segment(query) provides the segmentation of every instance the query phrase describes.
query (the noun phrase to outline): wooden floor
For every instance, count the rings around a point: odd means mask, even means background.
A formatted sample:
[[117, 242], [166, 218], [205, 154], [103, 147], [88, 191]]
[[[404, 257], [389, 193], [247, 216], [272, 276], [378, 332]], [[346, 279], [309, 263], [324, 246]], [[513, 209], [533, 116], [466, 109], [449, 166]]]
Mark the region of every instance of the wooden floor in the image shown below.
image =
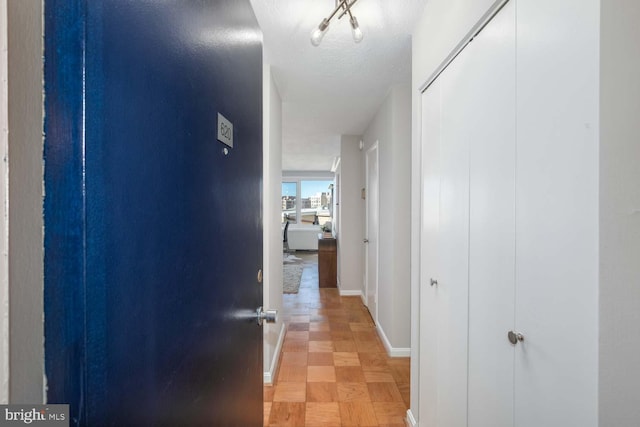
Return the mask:
[[265, 386], [264, 426], [320, 426], [324, 427], [337, 426], [405, 426], [404, 420], [409, 402], [410, 358], [389, 358], [378, 336], [372, 320], [360, 297], [340, 297], [336, 289], [318, 289], [317, 268], [313, 256], [307, 255], [299, 294], [284, 295], [284, 313], [287, 329], [276, 381], [273, 386]]

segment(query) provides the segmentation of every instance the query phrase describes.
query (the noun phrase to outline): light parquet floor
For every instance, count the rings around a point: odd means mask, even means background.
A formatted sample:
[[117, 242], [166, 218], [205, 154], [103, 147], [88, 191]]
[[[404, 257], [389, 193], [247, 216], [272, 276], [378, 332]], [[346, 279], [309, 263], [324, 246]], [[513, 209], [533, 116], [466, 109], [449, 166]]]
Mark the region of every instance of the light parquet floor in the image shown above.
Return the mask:
[[336, 289], [318, 289], [317, 256], [313, 254], [295, 254], [304, 259], [305, 266], [299, 293], [284, 295], [284, 306], [283, 313], [287, 328], [275, 384], [264, 387], [264, 426], [310, 426], [356, 426], [379, 427], [384, 426], [405, 427], [404, 420], [409, 403], [410, 358], [389, 358], [386, 353], [369, 313], [359, 297], [341, 297]]

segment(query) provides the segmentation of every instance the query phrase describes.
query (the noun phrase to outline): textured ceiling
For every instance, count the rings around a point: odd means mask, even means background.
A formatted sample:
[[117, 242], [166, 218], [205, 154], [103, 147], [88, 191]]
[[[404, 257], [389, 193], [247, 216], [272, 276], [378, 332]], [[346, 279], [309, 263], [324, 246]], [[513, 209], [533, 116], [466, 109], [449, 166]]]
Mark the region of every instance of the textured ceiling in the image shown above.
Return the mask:
[[283, 102], [283, 170], [329, 170], [335, 157], [339, 155], [339, 141], [342, 134], [362, 134], [384, 99], [391, 84], [410, 80], [411, 56], [410, 33], [427, 0], [359, 0], [352, 9], [365, 36], [360, 44], [353, 43], [349, 22], [343, 17], [340, 21], [335, 16], [319, 48], [310, 44], [310, 32], [335, 8], [334, 0], [250, 0], [264, 35], [265, 61], [272, 65], [272, 72]]

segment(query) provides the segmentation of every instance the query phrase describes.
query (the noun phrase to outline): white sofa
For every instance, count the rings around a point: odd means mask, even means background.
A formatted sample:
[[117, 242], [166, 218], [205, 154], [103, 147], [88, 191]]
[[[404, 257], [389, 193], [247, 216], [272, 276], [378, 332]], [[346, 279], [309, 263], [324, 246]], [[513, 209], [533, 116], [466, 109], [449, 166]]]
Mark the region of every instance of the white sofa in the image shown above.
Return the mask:
[[288, 238], [289, 250], [318, 250], [318, 234], [322, 232], [320, 226], [308, 225], [302, 225], [298, 226], [290, 223], [288, 230]]

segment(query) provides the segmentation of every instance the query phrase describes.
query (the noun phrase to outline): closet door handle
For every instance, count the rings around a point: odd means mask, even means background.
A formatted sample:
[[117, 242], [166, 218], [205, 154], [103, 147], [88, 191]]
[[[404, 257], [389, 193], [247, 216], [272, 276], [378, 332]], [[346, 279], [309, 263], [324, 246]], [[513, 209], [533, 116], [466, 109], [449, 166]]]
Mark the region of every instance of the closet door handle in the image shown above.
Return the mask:
[[432, 278], [430, 280], [430, 286], [436, 286], [438, 285], [438, 281]]
[[509, 331], [508, 334], [508, 339], [511, 344], [515, 345], [519, 342], [525, 341], [524, 340], [524, 336], [520, 333], [515, 332], [513, 331]]

